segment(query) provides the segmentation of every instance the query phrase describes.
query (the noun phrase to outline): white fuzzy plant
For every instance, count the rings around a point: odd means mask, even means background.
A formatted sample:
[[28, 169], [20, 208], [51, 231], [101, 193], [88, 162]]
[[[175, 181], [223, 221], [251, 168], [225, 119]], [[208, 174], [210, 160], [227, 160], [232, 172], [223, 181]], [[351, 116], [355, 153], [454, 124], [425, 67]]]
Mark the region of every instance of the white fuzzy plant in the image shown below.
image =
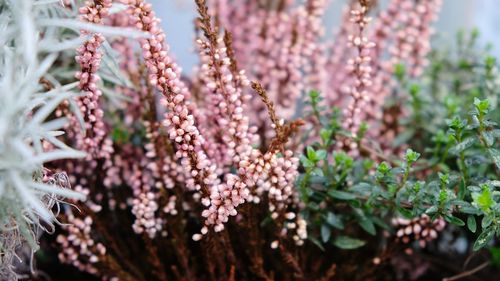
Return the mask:
[[[84, 29], [109, 35], [128, 36], [145, 36], [143, 34], [126, 30], [94, 25], [77, 20], [77, 3], [72, 3], [71, 8], [63, 7], [59, 0], [0, 0], [0, 280], [16, 279], [12, 269], [12, 260], [17, 246], [25, 240], [35, 251], [37, 247], [37, 238], [34, 231], [53, 222], [55, 218], [51, 207], [58, 198], [84, 199], [83, 195], [66, 188], [45, 183], [41, 179], [44, 163], [56, 160], [85, 157], [85, 154], [69, 147], [57, 138], [64, 133], [62, 129], [67, 122], [66, 118], [52, 119], [52, 113], [64, 100], [68, 100], [71, 107], [76, 108], [72, 98], [80, 94], [77, 87], [78, 83], [61, 84], [61, 68], [55, 66], [57, 59], [74, 57], [74, 51], [85, 39], [80, 36], [78, 30]], [[72, 73], [76, 71], [74, 63], [66, 63], [62, 72]], [[51, 89], [46, 89], [40, 82], [41, 77], [52, 84]], [[44, 150], [43, 142], [50, 143], [53, 148], [48, 151]], [[117, 11], [124, 7], [115, 6], [113, 10]], [[75, 114], [82, 121], [81, 117], [76, 110]], [[117, 72], [112, 69], [107, 72]]]

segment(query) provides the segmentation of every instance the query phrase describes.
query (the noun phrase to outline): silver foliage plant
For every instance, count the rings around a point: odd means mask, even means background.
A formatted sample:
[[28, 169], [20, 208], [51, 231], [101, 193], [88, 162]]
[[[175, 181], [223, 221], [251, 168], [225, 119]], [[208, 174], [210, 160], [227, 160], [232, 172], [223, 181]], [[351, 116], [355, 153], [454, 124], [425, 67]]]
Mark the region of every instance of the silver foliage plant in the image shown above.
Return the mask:
[[[86, 39], [78, 34], [81, 28], [109, 35], [141, 36], [126, 30], [92, 25], [78, 21], [75, 2], [66, 7], [58, 0], [0, 0], [0, 280], [17, 280], [12, 264], [19, 246], [26, 242], [33, 251], [37, 249], [37, 233], [41, 230], [51, 229], [55, 216], [52, 211], [54, 204], [58, 203], [59, 198], [84, 199], [83, 195], [53, 182], [42, 182], [44, 163], [56, 160], [85, 157], [84, 153], [75, 150], [56, 138], [64, 133], [62, 129], [67, 122], [66, 118], [53, 118], [52, 112], [66, 99], [72, 109], [76, 108], [72, 98], [80, 94], [77, 87], [78, 82], [62, 84], [63, 80], [67, 81], [74, 74], [76, 65], [72, 64], [58, 65], [56, 61], [60, 58], [74, 57], [74, 49]], [[46, 88], [40, 80], [48, 82], [51, 86]], [[49, 144], [50, 150], [44, 149]], [[77, 117], [82, 117], [75, 111]]]

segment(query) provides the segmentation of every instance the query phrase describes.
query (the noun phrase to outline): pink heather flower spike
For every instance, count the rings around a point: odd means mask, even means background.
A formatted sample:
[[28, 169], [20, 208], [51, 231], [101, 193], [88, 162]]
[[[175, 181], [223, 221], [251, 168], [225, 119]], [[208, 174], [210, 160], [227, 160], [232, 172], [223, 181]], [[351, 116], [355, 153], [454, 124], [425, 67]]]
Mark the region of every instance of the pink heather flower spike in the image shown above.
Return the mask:
[[[234, 66], [233, 68], [231, 59], [228, 55], [228, 48], [232, 47], [227, 45], [223, 38], [218, 36], [212, 27], [206, 8], [201, 4], [200, 10], [203, 16], [200, 19], [201, 27], [204, 31], [205, 37], [200, 37], [197, 41], [200, 53], [201, 65], [198, 75], [201, 83], [208, 86], [202, 89], [206, 97], [205, 102], [208, 108], [206, 115], [214, 122], [209, 125], [217, 129], [214, 135], [221, 136], [219, 152], [222, 156], [222, 160], [221, 165], [234, 166], [241, 173], [240, 168], [243, 161], [247, 160], [254, 149], [252, 146], [259, 139], [255, 134], [256, 128], [250, 127], [248, 118], [245, 113], [246, 113], [245, 103], [249, 101], [250, 95], [243, 93], [243, 88], [248, 86], [250, 83], [246, 77], [244, 71], [240, 71]], [[231, 35], [226, 33], [226, 39]]]
[[353, 32], [354, 27], [350, 20], [351, 15], [350, 12], [351, 10], [347, 3], [343, 8], [341, 20], [339, 28], [336, 30], [333, 41], [328, 43], [328, 55], [326, 65], [326, 71], [329, 75], [327, 83], [328, 88], [328, 92], [325, 93], [325, 98], [328, 103], [327, 105], [341, 107], [344, 100], [345, 84], [348, 82], [350, 75], [345, 66], [347, 62], [347, 58], [351, 57], [353, 50], [349, 47], [348, 40], [348, 36]]
[[[349, 132], [352, 137], [356, 137], [358, 131], [361, 123], [364, 119], [364, 115], [361, 109], [370, 101], [371, 95], [369, 91], [372, 84], [371, 75], [372, 70], [370, 64], [372, 60], [370, 56], [370, 48], [374, 47], [375, 43], [368, 40], [364, 33], [367, 25], [371, 20], [367, 15], [368, 10], [366, 6], [361, 5], [360, 9], [355, 9], [351, 11], [351, 22], [355, 24], [358, 28], [357, 33], [349, 36], [349, 45], [357, 50], [357, 55], [353, 58], [348, 60], [348, 64], [347, 68], [353, 77], [352, 83], [349, 89], [349, 93], [351, 98], [346, 109], [343, 110], [344, 121], [343, 125], [345, 130]], [[339, 149], [346, 147], [353, 153], [357, 153], [357, 144], [347, 137], [343, 142], [338, 141]]]
[[198, 130], [193, 113], [193, 107], [189, 100], [190, 94], [186, 86], [180, 79], [180, 69], [177, 65], [168, 55], [168, 47], [165, 42], [165, 35], [158, 25], [159, 21], [155, 16], [151, 6], [143, 1], [125, 0], [121, 2], [130, 5], [128, 11], [131, 15], [135, 25], [138, 29], [150, 33], [151, 37], [140, 41], [149, 75], [150, 82], [162, 95], [161, 104], [166, 107], [168, 111], [165, 115], [164, 124], [167, 128], [170, 139], [177, 145], [176, 158], [180, 160], [185, 173], [189, 177], [185, 180], [187, 187], [192, 190], [201, 191], [202, 202], [207, 208], [202, 214], [206, 219], [205, 224], [214, 226], [216, 232], [224, 229], [224, 223], [227, 222], [229, 216], [233, 216], [237, 213], [235, 207], [244, 202], [248, 192], [244, 182], [239, 181], [238, 177], [230, 174], [226, 176], [226, 182], [221, 184], [216, 173], [216, 167], [207, 156], [203, 149], [205, 140]]
[[[81, 30], [81, 36], [91, 36], [81, 47], [77, 48], [77, 54], [75, 58], [80, 65], [81, 70], [74, 75], [80, 82], [79, 86], [85, 96], [77, 99], [77, 103], [84, 116], [85, 122], [84, 135], [77, 131], [75, 148], [84, 151], [88, 153], [88, 160], [96, 158], [108, 158], [112, 150], [111, 141], [107, 138], [107, 134], [103, 118], [104, 113], [100, 107], [99, 99], [102, 94], [101, 90], [98, 89], [97, 84], [100, 78], [97, 74], [102, 57], [102, 53], [99, 49], [105, 38], [99, 33], [91, 34], [85, 30]], [[112, 0], [103, 0], [99, 1], [86, 1], [84, 6], [79, 9], [81, 20], [96, 24], [102, 24], [103, 19], [108, 15], [108, 11], [112, 4]], [[69, 128], [76, 131], [79, 125], [74, 116]]]
[[67, 217], [68, 223], [60, 226], [69, 234], [65, 235], [57, 235], [56, 242], [61, 245], [62, 250], [58, 255], [59, 260], [63, 263], [70, 264], [76, 267], [81, 271], [90, 273], [91, 274], [98, 274], [98, 270], [95, 265], [97, 263], [106, 255], [106, 247], [100, 243], [95, 242], [91, 237], [91, 233], [93, 221], [89, 216], [82, 219], [74, 217], [71, 213]]
[[[316, 88], [323, 90], [326, 80], [326, 73], [323, 66], [326, 62], [321, 55], [324, 47], [320, 39], [323, 34], [321, 19], [324, 8], [328, 0], [309, 0], [304, 4], [294, 6], [292, 1], [280, 1], [280, 5], [267, 9], [255, 1], [242, 0], [238, 1], [226, 1], [210, 1], [215, 10], [222, 27], [226, 28], [234, 37], [234, 47], [236, 60], [241, 67], [246, 70], [251, 80], [259, 81], [268, 93], [269, 97], [276, 105], [276, 110], [279, 115], [287, 119], [291, 118], [297, 111], [297, 103], [304, 91]], [[263, 136], [272, 138], [274, 133], [269, 122], [265, 108], [258, 99], [253, 99], [250, 105], [258, 125], [264, 132]]]
[[[378, 44], [372, 50], [372, 67], [374, 75], [371, 89], [372, 97], [369, 107], [367, 121], [370, 125], [369, 136], [378, 140], [381, 145], [391, 143], [398, 132], [386, 129], [385, 123], [394, 123], [395, 120], [384, 120], [384, 102], [396, 86], [393, 78], [395, 64], [402, 63], [405, 67], [407, 73], [412, 77], [419, 76], [427, 63], [426, 58], [430, 50], [430, 38], [432, 34], [431, 25], [436, 18], [442, 4], [441, 0], [414, 1], [410, 0], [391, 0], [387, 9], [380, 14], [375, 22], [376, 25], [370, 38]], [[389, 49], [389, 57], [384, 59], [384, 49]], [[386, 116], [385, 118], [398, 118], [393, 116]], [[399, 112], [401, 116], [406, 113]], [[394, 30], [399, 30], [395, 34]]]
[[303, 66], [305, 74], [303, 78], [305, 81], [305, 90], [307, 91], [316, 90], [322, 93], [328, 93], [328, 79], [330, 74], [327, 71], [327, 45], [321, 41], [324, 35], [323, 18], [324, 14], [328, 7], [329, 0], [308, 0], [305, 4], [297, 9], [298, 29], [302, 43], [301, 54], [303, 58]]
[[161, 104], [169, 110], [165, 115], [164, 125], [168, 128], [169, 137], [177, 146], [178, 150], [176, 155], [181, 161], [191, 179], [187, 180], [188, 188], [194, 190], [201, 190], [204, 196], [208, 196], [210, 187], [217, 184], [217, 177], [214, 172], [215, 168], [202, 149], [204, 140], [196, 126], [189, 98], [190, 94], [187, 88], [180, 78], [180, 69], [177, 65], [168, 55], [168, 46], [165, 42], [165, 35], [158, 25], [159, 19], [155, 17], [151, 5], [140, 0], [124, 0], [120, 2], [131, 6], [128, 11], [131, 15], [135, 27], [151, 34], [150, 38], [140, 40], [141, 47], [149, 75], [149, 82], [162, 93]]

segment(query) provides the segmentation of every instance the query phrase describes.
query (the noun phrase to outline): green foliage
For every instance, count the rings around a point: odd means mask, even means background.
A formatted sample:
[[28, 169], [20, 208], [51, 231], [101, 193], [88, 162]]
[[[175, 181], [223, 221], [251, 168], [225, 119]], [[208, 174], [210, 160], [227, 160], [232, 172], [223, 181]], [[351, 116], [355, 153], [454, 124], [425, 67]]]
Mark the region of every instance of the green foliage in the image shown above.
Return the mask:
[[354, 141], [359, 147], [365, 144], [374, 144], [372, 150], [362, 152], [360, 156], [353, 157], [338, 149], [337, 140], [351, 137], [341, 129], [342, 118], [336, 109], [321, 107], [321, 95], [314, 91], [309, 94], [312, 114], [318, 121], [318, 141], [307, 146], [301, 160], [304, 170], [299, 179], [300, 196], [305, 208], [303, 212], [309, 223], [310, 239], [323, 248], [332, 245], [342, 249], [355, 249], [365, 244], [367, 235], [378, 235], [382, 229], [391, 231], [390, 219], [399, 216], [411, 219], [427, 215], [433, 220], [441, 218], [454, 227], [464, 228], [478, 236], [470, 244], [471, 249], [478, 250], [488, 245], [500, 232], [500, 181], [500, 156], [498, 141], [500, 134], [498, 124], [500, 120], [497, 60], [476, 47], [477, 34], [473, 32], [470, 36], [460, 35], [456, 37], [460, 47], [456, 54], [449, 51], [433, 51], [429, 70], [418, 81], [407, 76], [405, 65], [395, 64], [394, 72], [395, 78], [401, 84], [398, 90], [407, 94], [399, 99], [407, 100], [401, 105], [409, 114], [399, 120], [405, 129], [397, 138], [393, 147], [395, 152], [405, 146], [406, 152], [402, 157], [395, 153], [390, 155], [377, 149], [380, 145], [366, 126]]

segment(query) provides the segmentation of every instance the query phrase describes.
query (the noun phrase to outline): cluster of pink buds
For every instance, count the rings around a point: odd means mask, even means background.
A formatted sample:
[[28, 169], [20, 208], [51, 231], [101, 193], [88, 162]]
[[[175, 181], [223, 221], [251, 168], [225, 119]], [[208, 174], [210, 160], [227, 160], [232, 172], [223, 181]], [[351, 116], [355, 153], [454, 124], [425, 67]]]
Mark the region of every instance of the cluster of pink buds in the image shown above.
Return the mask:
[[284, 235], [291, 233], [293, 240], [297, 246], [302, 246], [304, 242], [308, 237], [307, 228], [307, 221], [298, 214], [294, 212], [289, 212], [285, 214], [286, 220], [281, 234]]
[[351, 16], [351, 8], [347, 6], [343, 8], [340, 27], [334, 33], [335, 41], [329, 42], [327, 48], [329, 52], [327, 59], [325, 71], [330, 74], [327, 79], [328, 87], [328, 91], [325, 97], [329, 105], [341, 107], [344, 100], [343, 98], [348, 90], [348, 88], [345, 84], [349, 79], [349, 75], [347, 71], [345, 71], [345, 66], [348, 58], [352, 57], [352, 48], [349, 47], [348, 40], [349, 34], [354, 33], [354, 26], [350, 20]]
[[67, 216], [68, 224], [62, 225], [62, 227], [67, 233], [67, 235], [58, 235], [56, 240], [61, 246], [61, 251], [58, 256], [60, 261], [63, 263], [71, 264], [79, 269], [79, 270], [87, 272], [91, 274], [97, 274], [98, 272], [95, 266], [106, 253], [106, 249], [104, 245], [96, 242], [92, 239], [90, 234], [92, 229], [92, 219], [88, 216], [82, 219], [76, 218], [71, 214]]
[[[367, 17], [367, 6], [362, 6], [357, 10], [355, 9], [351, 11], [351, 20], [358, 28], [358, 33], [348, 36], [349, 45], [353, 47], [357, 50], [357, 55], [352, 59], [348, 60], [348, 71], [352, 74], [353, 78], [352, 84], [348, 91], [351, 97], [347, 108], [343, 110], [344, 120], [343, 127], [350, 133], [351, 137], [356, 137], [361, 123], [363, 120], [363, 114], [362, 109], [369, 103], [371, 96], [369, 89], [372, 84], [371, 75], [372, 70], [371, 63], [370, 49], [374, 47], [375, 43], [371, 42], [364, 34], [365, 29], [371, 18]], [[337, 143], [341, 146], [346, 146], [351, 150], [356, 150], [357, 144], [349, 139], [345, 139], [343, 144], [342, 142]]]
[[418, 34], [412, 53], [411, 59], [409, 62], [412, 66], [410, 73], [413, 77], [420, 76], [423, 72], [424, 68], [428, 63], [427, 56], [431, 49], [430, 40], [431, 42], [431, 37], [434, 31], [430, 24], [436, 21], [437, 17], [442, 5], [442, 0], [429, 0], [425, 1], [420, 1], [416, 6], [417, 15], [420, 19], [415, 26]]
[[297, 9], [297, 32], [301, 34], [300, 38], [301, 46], [301, 55], [303, 58], [301, 62], [305, 75], [305, 90], [316, 90], [322, 93], [328, 92], [328, 83], [331, 74], [327, 72], [326, 68], [328, 61], [326, 45], [321, 42], [324, 32], [323, 17], [327, 8], [328, 0], [308, 0], [305, 4]]
[[205, 101], [207, 105], [206, 113], [207, 119], [212, 124], [207, 124], [207, 128], [213, 128], [213, 136], [220, 136], [221, 143], [218, 143], [214, 140], [210, 142], [215, 143], [216, 151], [207, 151], [208, 155], [213, 155], [219, 159], [219, 166], [232, 166], [239, 167], [240, 161], [247, 158], [253, 149], [251, 145], [257, 142], [256, 127], [250, 127], [248, 117], [244, 113], [244, 104], [250, 100], [250, 95], [243, 93], [243, 88], [250, 84], [243, 71], [231, 70], [231, 60], [228, 56], [227, 49], [224, 45], [223, 38], [219, 38], [213, 40], [209, 40], [200, 38], [197, 41], [200, 51], [201, 66], [198, 75], [200, 80], [205, 86], [202, 91], [206, 92], [205, 97]]
[[440, 217], [432, 221], [430, 217], [425, 214], [417, 218], [411, 220], [402, 218], [397, 218], [393, 219], [392, 224], [398, 229], [396, 233], [397, 240], [405, 244], [408, 244], [413, 241], [417, 241], [421, 247], [425, 247], [427, 243], [436, 239], [437, 239], [439, 232], [443, 231], [446, 226], [446, 223], [443, 218]]
[[[213, 225], [215, 231], [221, 231], [230, 216], [236, 215], [236, 207], [247, 200], [249, 193], [243, 171], [247, 168], [243, 166], [247, 154], [253, 153], [246, 136], [239, 134], [241, 130], [248, 131], [248, 122], [242, 115], [242, 107], [238, 105], [242, 98], [237, 89], [235, 82], [245, 84], [242, 76], [226, 73], [219, 69], [212, 89], [226, 90], [220, 93], [228, 108], [224, 114], [229, 115], [228, 122], [234, 125], [234, 134], [228, 137], [225, 142], [235, 150], [233, 160], [239, 165], [239, 173], [243, 178], [230, 174], [225, 175], [224, 183], [220, 183], [215, 172], [216, 166], [212, 164], [202, 149], [204, 140], [195, 124], [195, 119], [188, 99], [190, 95], [186, 87], [180, 79], [180, 71], [176, 64], [167, 56], [167, 47], [164, 41], [165, 36], [158, 26], [158, 20], [152, 11], [151, 6], [141, 1], [125, 1], [133, 7], [129, 10], [136, 19], [136, 26], [151, 34], [150, 38], [142, 40], [143, 53], [150, 76], [150, 83], [163, 93], [162, 103], [169, 111], [164, 122], [168, 130], [170, 138], [177, 144], [177, 156], [189, 177], [186, 181], [188, 188], [201, 191], [203, 197], [202, 202], [207, 208], [202, 214], [206, 219], [206, 225]], [[221, 57], [223, 49], [219, 49], [212, 45], [211, 61], [219, 66], [227, 65], [228, 60]], [[217, 49], [220, 54], [215, 54]]]
[[165, 35], [159, 26], [159, 19], [155, 17], [151, 5], [139, 0], [121, 1], [130, 6], [128, 10], [137, 28], [150, 34], [149, 38], [140, 40], [144, 58], [149, 74], [149, 81], [162, 95], [161, 104], [169, 110], [165, 115], [164, 125], [168, 128], [169, 137], [177, 146], [176, 158], [180, 159], [186, 175], [190, 177], [186, 182], [189, 189], [202, 191], [206, 196], [209, 192], [208, 187], [215, 185], [217, 181], [216, 168], [208, 158], [202, 148], [204, 140], [195, 124], [195, 118], [192, 112], [194, 108], [189, 101], [190, 94], [187, 88], [180, 78], [180, 69], [177, 65], [168, 55], [168, 46], [165, 42]]
[[145, 233], [151, 238], [155, 237], [156, 233], [162, 230], [163, 223], [162, 219], [155, 216], [156, 211], [159, 209], [158, 202], [157, 204], [158, 199], [156, 194], [152, 192], [142, 192], [137, 198], [133, 199], [132, 212], [136, 218], [132, 227], [137, 234]]
[[[97, 86], [100, 77], [96, 73], [99, 68], [102, 57], [102, 53], [99, 49], [104, 39], [101, 34], [89, 34], [86, 30], [81, 31], [82, 36], [91, 36], [81, 47], [77, 48], [76, 60], [80, 65], [81, 71], [77, 72], [75, 76], [80, 82], [79, 86], [84, 96], [78, 99], [77, 103], [85, 118], [85, 134], [83, 135], [77, 131], [76, 148], [88, 152], [90, 159], [99, 158], [107, 158], [112, 151], [111, 141], [106, 140], [106, 129], [103, 120], [103, 112], [99, 104], [99, 99], [102, 93]], [[112, 0], [103, 0], [101, 1], [87, 1], [84, 6], [79, 9], [81, 20], [96, 24], [101, 24], [103, 19], [107, 15], [112, 3]], [[73, 118], [72, 126], [78, 129], [76, 118]]]
[[166, 205], [164, 206], [163, 211], [166, 214], [173, 215], [171, 216], [177, 215], [178, 212], [176, 208], [176, 202], [177, 198], [174, 194], [174, 196], [170, 196]]
[[422, 72], [424, 67], [427, 63], [425, 58], [430, 50], [430, 38], [433, 32], [430, 25], [436, 18], [442, 4], [442, 0], [431, 0], [417, 1], [407, 0], [402, 2], [400, 8], [403, 10], [398, 13], [402, 27], [397, 33], [396, 44], [391, 50], [393, 64], [401, 62], [408, 66], [410, 75], [414, 76], [419, 76]]
[[388, 3], [388, 7], [380, 13], [374, 21], [374, 27], [369, 38], [372, 41], [378, 43], [371, 50], [371, 55], [372, 59], [371, 64], [373, 71], [372, 85], [370, 88], [371, 98], [369, 107], [365, 110], [370, 128], [369, 132], [370, 136], [378, 137], [377, 135], [380, 128], [380, 122], [383, 116], [382, 108], [389, 94], [394, 83], [393, 80], [392, 59], [384, 60], [385, 51], [390, 45], [394, 36], [394, 30], [398, 30], [399, 23], [398, 19], [405, 17], [405, 13], [401, 11], [402, 7], [402, 0], [392, 0]]
[[[288, 205], [295, 201], [292, 184], [297, 174], [298, 161], [289, 150], [279, 157], [277, 149], [264, 154], [251, 145], [257, 142], [256, 129], [249, 126], [249, 118], [244, 112], [244, 105], [251, 97], [242, 91], [249, 83], [243, 71], [239, 71], [228, 53], [226, 38], [219, 38], [217, 34], [198, 40], [203, 65], [198, 72], [207, 92], [209, 103], [214, 106], [204, 115], [200, 114], [195, 104], [190, 101], [191, 94], [181, 78], [181, 70], [168, 54], [168, 46], [165, 42], [165, 36], [150, 5], [143, 0], [120, 0], [128, 7], [126, 16], [114, 16], [111, 20], [120, 25], [131, 25], [142, 31], [149, 33], [149, 37], [141, 39], [140, 43], [150, 85], [161, 94], [160, 104], [165, 113], [163, 122], [157, 123], [154, 116], [143, 121], [147, 140], [143, 151], [129, 144], [117, 146], [121, 155], [111, 158], [107, 157], [105, 186], [109, 188], [126, 182], [132, 187], [134, 198], [128, 201], [136, 218], [133, 228], [138, 233], [145, 233], [152, 237], [160, 231], [164, 221], [155, 216], [161, 208], [167, 214], [176, 215], [175, 196], [163, 197], [164, 193], [157, 190], [173, 188], [180, 180], [194, 195], [195, 201], [199, 200], [207, 208], [201, 213], [206, 219], [202, 234], [208, 233], [208, 227], [213, 227], [216, 232], [222, 231], [229, 217], [237, 214], [236, 208], [244, 202], [260, 200], [249, 191], [255, 188], [258, 195], [268, 192], [273, 216], [282, 218], [288, 210]], [[78, 51], [77, 60], [83, 70], [76, 75], [80, 80], [80, 86], [85, 93], [81, 108], [85, 113], [85, 124], [92, 129], [84, 143], [97, 150], [89, 149], [93, 158], [104, 158], [103, 152], [111, 153], [113, 149], [102, 146], [106, 139], [106, 133], [102, 119], [103, 115], [99, 105], [100, 92], [96, 85], [98, 78], [96, 74], [102, 56], [98, 49], [103, 40], [102, 36], [95, 34]], [[282, 61], [278, 67], [283, 69], [286, 76], [276, 73], [281, 79], [289, 82], [287, 88], [300, 93], [300, 88], [290, 81], [300, 81], [300, 56], [303, 51], [312, 56], [314, 45], [302, 50], [303, 43], [292, 38], [287, 39], [290, 44], [284, 54], [276, 54]], [[87, 2], [85, 7], [80, 9], [84, 20], [100, 24], [110, 5], [110, 1]], [[207, 140], [200, 132], [199, 126], [203, 127], [203, 117], [212, 115], [219, 128], [215, 135], [221, 138]], [[311, 22], [295, 26], [284, 12], [281, 24], [287, 28], [306, 28], [310, 23], [318, 28], [319, 22]], [[168, 141], [160, 137], [161, 125], [165, 126], [167, 136], [173, 144], [174, 158], [163, 151]], [[141, 104], [155, 97], [139, 91], [126, 93]], [[134, 117], [144, 117], [139, 107], [126, 114], [126, 124], [132, 124]], [[314, 0], [307, 12], [317, 20], [319, 8]], [[85, 187], [92, 179], [82, 178], [76, 187], [89, 192]], [[217, 143], [218, 152], [222, 156], [212, 158], [211, 143]], [[75, 165], [76, 174], [85, 174], [86, 167]], [[119, 46], [130, 56], [130, 47], [120, 42]], [[143, 160], [135, 164], [129, 160], [136, 156]], [[98, 202], [105, 196], [100, 192], [94, 195]], [[102, 208], [89, 202], [91, 209], [98, 211]], [[166, 206], [159, 206], [158, 202], [167, 198]], [[230, 167], [236, 168], [237, 174], [228, 173]], [[96, 167], [96, 161], [92, 161], [91, 169]], [[281, 88], [280, 92], [284, 97], [288, 96]], [[292, 32], [280, 33], [290, 37]], [[122, 65], [132, 69], [134, 65]], [[116, 202], [109, 203], [114, 206]]]
[[270, 170], [268, 173], [268, 177], [263, 180], [259, 180], [260, 188], [264, 189], [268, 195], [269, 210], [271, 213], [271, 218], [278, 222], [282, 227], [280, 235], [285, 236], [289, 233], [297, 245], [303, 245], [303, 240], [307, 238], [307, 226], [306, 221], [301, 218], [296, 212], [289, 210], [289, 207], [297, 204], [296, 192], [294, 190], [294, 183], [298, 173], [299, 158], [293, 156], [292, 151], [285, 151], [283, 157], [278, 157], [274, 153], [270, 159]]
[[164, 188], [171, 189], [175, 186], [176, 181], [182, 180], [182, 172], [176, 162], [172, 160], [170, 155], [166, 155], [162, 149], [166, 149], [163, 147], [157, 147], [162, 145], [161, 141], [162, 139], [160, 127], [157, 122], [146, 121], [142, 122], [146, 130], [146, 138], [149, 142], [144, 145], [146, 151], [145, 156], [148, 159], [146, 167], [151, 173], [154, 179], [153, 185], [158, 189]]
[[[281, 230], [280, 235], [284, 237], [291, 233], [293, 241], [297, 246], [301, 246], [304, 244], [304, 240], [306, 240], [308, 236], [307, 229], [307, 222], [301, 217], [294, 212], [289, 212], [285, 214], [286, 220], [284, 226]], [[279, 246], [279, 240], [275, 240], [271, 242], [270, 247], [273, 249], [277, 249]]]
[[224, 229], [224, 225], [228, 220], [230, 216], [236, 216], [237, 212], [236, 207], [244, 203], [249, 196], [250, 192], [245, 183], [240, 180], [239, 177], [232, 174], [227, 174], [226, 176], [225, 183], [217, 186], [217, 188], [212, 188], [211, 193], [209, 198], [202, 198], [202, 204], [207, 207], [202, 213], [202, 216], [206, 218], [205, 224], [210, 225], [214, 225], [214, 229], [217, 233]]
[[295, 195], [293, 183], [298, 174], [297, 167], [298, 169], [299, 160], [297, 157], [293, 157], [293, 151], [285, 151], [284, 156], [278, 158], [276, 154], [272, 154], [269, 161], [271, 169], [267, 179], [259, 181], [263, 189], [268, 192], [269, 202], [269, 208], [272, 218], [276, 219], [283, 210], [294, 200], [293, 196]]
[[[267, 8], [257, 2], [244, 0], [234, 1], [223, 1], [210, 1], [223, 27], [227, 29], [234, 36], [234, 47], [236, 58], [240, 67], [248, 71], [248, 76], [253, 80], [259, 81], [269, 94], [270, 99], [276, 104], [276, 109], [279, 114], [288, 119], [294, 115], [296, 107], [296, 101], [306, 87], [304, 81], [303, 72], [313, 73], [312, 66], [304, 70], [304, 64], [308, 61], [302, 56], [313, 56], [317, 47], [309, 39], [321, 35], [321, 26], [318, 25], [322, 2], [318, 0], [310, 1], [307, 8], [302, 5], [295, 10], [291, 0], [280, 1], [279, 5], [271, 5]], [[272, 137], [273, 130], [271, 129], [265, 108], [258, 99], [253, 99], [251, 103], [252, 113], [257, 114], [253, 118], [265, 132], [265, 137]], [[312, 79], [318, 84], [318, 79]]]
[[202, 148], [205, 140], [201, 135], [195, 123], [194, 107], [189, 100], [190, 94], [187, 88], [180, 78], [180, 69], [174, 61], [168, 56], [164, 33], [158, 25], [159, 21], [152, 10], [151, 5], [138, 0], [122, 1], [130, 6], [129, 13], [133, 15], [136, 27], [150, 34], [149, 38], [140, 40], [143, 54], [149, 74], [150, 83], [163, 94], [160, 102], [168, 111], [165, 115], [165, 119], [163, 123], [167, 128], [169, 137], [177, 145], [176, 158], [180, 160], [181, 165], [184, 169], [184, 174], [188, 177], [185, 181], [188, 189], [202, 192], [202, 201], [205, 205], [210, 204], [204, 215], [207, 219], [206, 224], [215, 225], [214, 229], [219, 232], [224, 228], [223, 224], [229, 215], [235, 215], [235, 207], [244, 202], [248, 192], [245, 184], [233, 175], [226, 176], [226, 183], [221, 184], [216, 172], [216, 168]]

